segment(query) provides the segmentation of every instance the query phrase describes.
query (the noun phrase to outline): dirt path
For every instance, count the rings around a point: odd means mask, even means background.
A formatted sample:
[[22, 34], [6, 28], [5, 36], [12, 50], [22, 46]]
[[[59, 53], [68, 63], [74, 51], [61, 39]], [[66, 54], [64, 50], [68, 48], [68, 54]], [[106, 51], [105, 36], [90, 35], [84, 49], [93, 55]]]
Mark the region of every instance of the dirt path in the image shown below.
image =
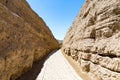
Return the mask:
[[15, 80], [36, 80], [37, 77], [41, 70], [41, 68], [42, 68], [45, 61], [45, 60], [55, 52], [58, 50], [55, 50], [53, 51], [47, 56], [46, 56], [41, 60], [34, 63], [32, 69], [25, 73], [20, 77], [17, 79]]
[[56, 52], [52, 55], [46, 60], [42, 69], [36, 80], [82, 80], [78, 75], [73, 68], [65, 58], [59, 49], [57, 52]]
[[19, 78], [16, 80], [82, 80], [82, 79], [76, 72], [64, 56], [61, 52], [59, 49], [58, 51], [54, 51], [50, 53], [51, 54], [39, 61], [34, 63], [32, 69], [24, 74]]

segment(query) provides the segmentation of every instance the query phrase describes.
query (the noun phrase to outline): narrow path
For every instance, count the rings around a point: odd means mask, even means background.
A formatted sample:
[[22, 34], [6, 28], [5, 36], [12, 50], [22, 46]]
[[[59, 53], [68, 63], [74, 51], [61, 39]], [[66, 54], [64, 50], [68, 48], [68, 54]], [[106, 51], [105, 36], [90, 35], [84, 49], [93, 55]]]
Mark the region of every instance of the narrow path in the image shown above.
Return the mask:
[[33, 63], [33, 65], [32, 69], [25, 73], [20, 77], [17, 79], [15, 80], [36, 80], [36, 79], [38, 75], [41, 71], [41, 68], [45, 65], [43, 65], [46, 59], [50, 56], [55, 52], [58, 50], [56, 50], [52, 51], [48, 56], [46, 56], [41, 60]]
[[68, 62], [64, 57], [60, 50], [58, 50], [58, 51], [53, 54], [54, 55], [49, 56], [49, 59], [48, 57], [44, 64], [42, 69], [36, 80], [82, 80], [77, 74], [70, 64]]

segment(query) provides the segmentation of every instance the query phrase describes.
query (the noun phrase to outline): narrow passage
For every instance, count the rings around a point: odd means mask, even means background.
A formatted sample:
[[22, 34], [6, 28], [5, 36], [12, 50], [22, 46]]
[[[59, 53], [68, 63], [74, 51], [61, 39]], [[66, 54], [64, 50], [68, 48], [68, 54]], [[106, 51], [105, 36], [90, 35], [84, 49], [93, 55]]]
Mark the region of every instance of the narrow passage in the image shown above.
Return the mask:
[[53, 54], [48, 58], [47, 59], [45, 62], [43, 67], [41, 71], [36, 80], [82, 80], [75, 71], [65, 58], [59, 49], [58, 51]]
[[45, 58], [39, 61], [34, 63], [33, 66], [33, 68], [31, 70], [24, 74], [19, 78], [16, 80], [82, 80], [75, 71], [69, 63], [65, 58], [61, 52], [61, 50], [57, 50], [59, 51], [54, 51], [49, 54], [51, 55], [49, 55]]

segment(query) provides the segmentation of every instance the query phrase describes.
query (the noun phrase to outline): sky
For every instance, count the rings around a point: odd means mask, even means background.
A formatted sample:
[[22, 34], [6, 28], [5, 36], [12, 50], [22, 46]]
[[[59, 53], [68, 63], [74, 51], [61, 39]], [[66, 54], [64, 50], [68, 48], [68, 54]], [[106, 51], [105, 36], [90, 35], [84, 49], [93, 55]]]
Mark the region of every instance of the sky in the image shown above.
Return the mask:
[[33, 10], [43, 19], [49, 28], [52, 32], [55, 38], [61, 40], [63, 40], [68, 30], [72, 24], [74, 20], [78, 14], [85, 0], [27, 0], [27, 1]]

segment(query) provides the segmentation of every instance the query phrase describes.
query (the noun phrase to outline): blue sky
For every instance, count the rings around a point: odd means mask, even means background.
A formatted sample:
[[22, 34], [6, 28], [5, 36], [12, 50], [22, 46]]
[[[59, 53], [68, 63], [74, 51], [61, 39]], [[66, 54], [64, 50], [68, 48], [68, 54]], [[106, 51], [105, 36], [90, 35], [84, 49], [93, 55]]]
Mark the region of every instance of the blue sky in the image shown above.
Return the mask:
[[60, 39], [60, 40], [64, 39], [65, 35], [67, 32], [69, 28], [72, 24], [75, 18], [78, 14], [80, 9], [82, 6], [84, 2], [84, 0], [27, 0], [27, 1], [30, 5], [33, 10], [41, 17], [43, 18], [43, 19], [46, 23], [52, 32], [56, 39]]

